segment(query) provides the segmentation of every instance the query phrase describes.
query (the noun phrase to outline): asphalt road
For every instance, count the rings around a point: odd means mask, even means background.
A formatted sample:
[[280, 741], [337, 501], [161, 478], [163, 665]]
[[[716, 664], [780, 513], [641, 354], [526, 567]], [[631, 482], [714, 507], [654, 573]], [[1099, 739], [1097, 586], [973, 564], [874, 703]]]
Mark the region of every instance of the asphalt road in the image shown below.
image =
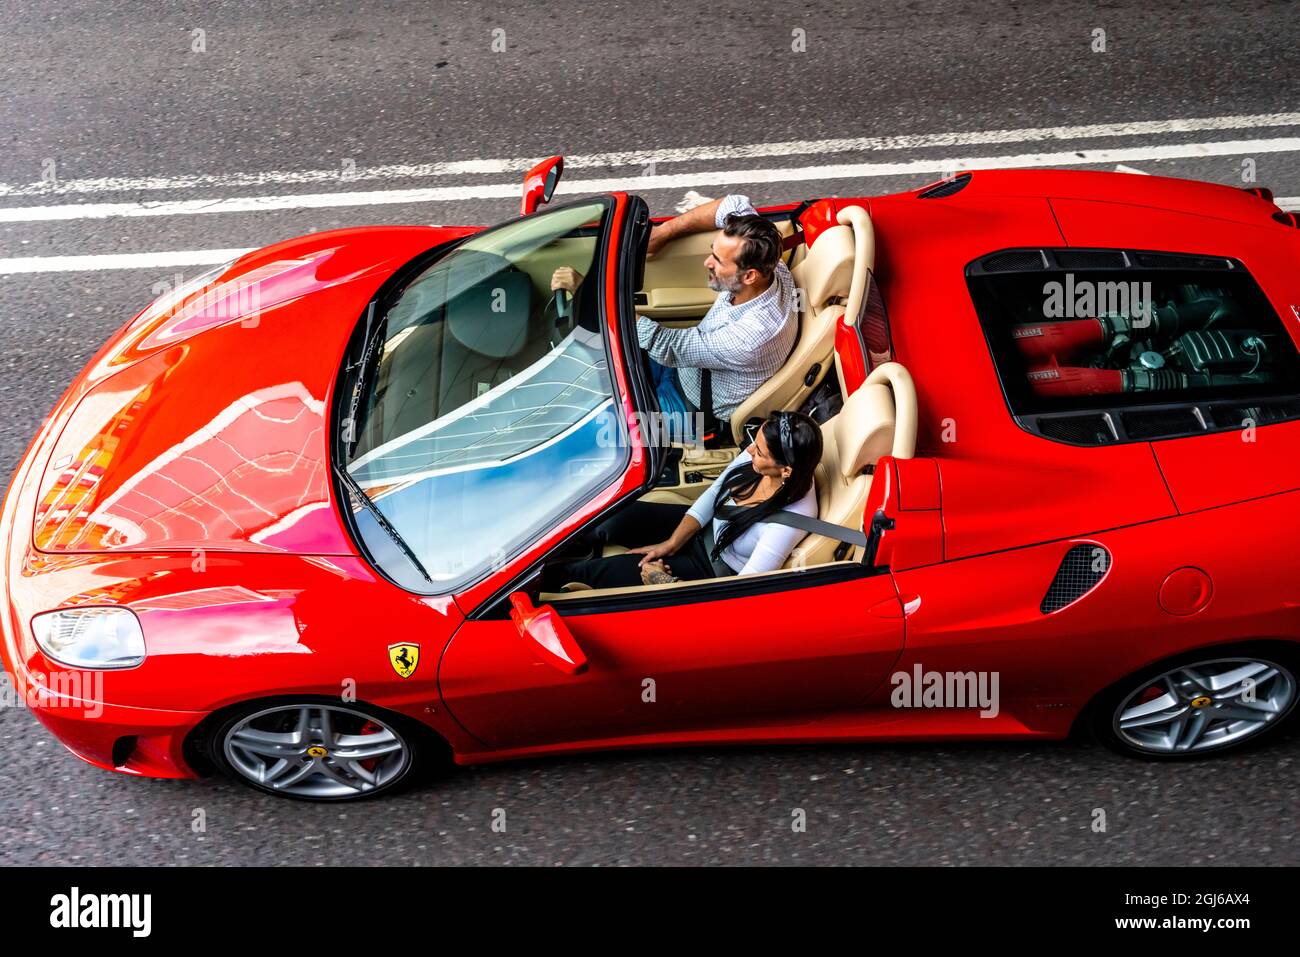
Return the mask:
[[[1019, 157], [1023, 162], [1187, 176], [1242, 186], [1244, 169], [1285, 197], [1300, 197], [1300, 116], [1300, 70], [1295, 69], [1298, 29], [1294, 4], [920, 2], [772, 4], [733, 0], [663, 9], [646, 3], [536, 3], [494, 13], [479, 3], [280, 2], [170, 3], [150, 11], [125, 0], [47, 4], [3, 0], [0, 18], [0, 470], [7, 476], [61, 390], [101, 342], [152, 297], [155, 282], [202, 271], [203, 251], [258, 246], [315, 229], [383, 222], [494, 222], [512, 215], [518, 201], [485, 187], [517, 181], [517, 161], [561, 151], [572, 158], [568, 182], [619, 180], [666, 214], [693, 188], [709, 196], [742, 189], [758, 202], [910, 189], [973, 157]], [[460, 772], [442, 784], [385, 801], [342, 808], [276, 802], [221, 781], [175, 783], [127, 779], [76, 762], [19, 707], [0, 707], [0, 864], [408, 863], [1298, 864], [1300, 752], [1296, 734], [1263, 750], [1194, 764], [1146, 765], [1075, 744], [777, 748], [619, 754], [511, 764]], [[119, 257], [181, 252], [174, 266]], [[230, 209], [246, 197], [276, 197], [254, 211]], [[807, 812], [806, 833], [790, 828], [796, 808]], [[506, 833], [490, 828], [496, 808], [506, 811]], [[465, 188], [413, 197], [395, 190]], [[1106, 811], [1106, 831], [1093, 830], [1096, 808]]]

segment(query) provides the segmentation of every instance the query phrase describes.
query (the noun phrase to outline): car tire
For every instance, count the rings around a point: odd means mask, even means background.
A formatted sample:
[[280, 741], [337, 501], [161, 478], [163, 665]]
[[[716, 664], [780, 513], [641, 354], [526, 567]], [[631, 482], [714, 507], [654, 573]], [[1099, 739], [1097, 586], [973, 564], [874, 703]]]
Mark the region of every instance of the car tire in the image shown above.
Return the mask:
[[[1300, 683], [1300, 655], [1270, 646], [1240, 646], [1206, 650], [1167, 660], [1120, 681], [1095, 698], [1085, 718], [1094, 738], [1122, 755], [1156, 761], [1183, 760], [1206, 757], [1256, 745], [1271, 738], [1294, 719]], [[1254, 700], [1247, 702], [1247, 689], [1251, 687]]]
[[449, 749], [432, 731], [411, 718], [356, 703], [344, 703], [336, 699], [299, 698], [252, 702], [232, 710], [210, 726], [202, 750], [223, 774], [256, 790], [291, 799], [320, 802], [334, 802], [374, 798], [424, 781], [448, 765]]

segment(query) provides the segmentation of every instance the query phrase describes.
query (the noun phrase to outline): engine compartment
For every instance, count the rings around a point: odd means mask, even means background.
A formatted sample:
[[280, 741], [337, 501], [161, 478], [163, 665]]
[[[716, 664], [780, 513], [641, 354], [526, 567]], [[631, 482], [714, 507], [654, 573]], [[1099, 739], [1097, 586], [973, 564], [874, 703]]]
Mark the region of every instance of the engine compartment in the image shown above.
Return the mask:
[[1007, 269], [968, 269], [968, 283], [1013, 414], [1019, 415], [1168, 402], [1194, 402], [1285, 394], [1293, 397], [1300, 374], [1300, 354], [1274, 308], [1242, 264], [1230, 259], [1202, 259], [1202, 268], [1145, 268], [1127, 265], [1144, 259], [1159, 262], [1158, 254], [1130, 254], [1119, 250], [1091, 251], [1087, 254], [1112, 268], [1059, 268], [1059, 263], [1083, 258], [1078, 251], [1035, 250], [987, 257], [982, 262], [1009, 265]]
[[1145, 301], [1134, 304], [1128, 313], [1110, 312], [1082, 319], [1066, 319], [1013, 326], [1010, 334], [1026, 363], [1026, 377], [1035, 393], [1048, 396], [1127, 392], [1177, 391], [1199, 386], [1230, 386], [1271, 382], [1277, 378], [1277, 334], [1266, 334], [1245, 317], [1237, 301], [1220, 291], [1197, 285], [1186, 285], [1175, 292], [1181, 299], [1157, 304]]

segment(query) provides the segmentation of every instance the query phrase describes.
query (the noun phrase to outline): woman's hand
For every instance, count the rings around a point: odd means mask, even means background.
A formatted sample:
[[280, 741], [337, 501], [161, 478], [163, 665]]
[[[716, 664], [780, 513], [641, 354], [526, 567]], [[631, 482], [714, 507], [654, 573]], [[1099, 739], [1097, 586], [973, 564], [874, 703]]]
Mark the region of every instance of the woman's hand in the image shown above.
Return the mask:
[[627, 553], [644, 555], [639, 565], [644, 569], [647, 563], [658, 561], [675, 553], [679, 548], [670, 540], [658, 544], [629, 549]]

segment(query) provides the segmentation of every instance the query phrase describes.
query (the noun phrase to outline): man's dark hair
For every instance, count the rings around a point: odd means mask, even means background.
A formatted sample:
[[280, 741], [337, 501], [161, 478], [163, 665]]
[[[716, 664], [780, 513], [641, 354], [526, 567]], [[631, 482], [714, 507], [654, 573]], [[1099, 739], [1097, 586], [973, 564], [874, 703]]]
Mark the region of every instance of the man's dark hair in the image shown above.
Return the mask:
[[731, 237], [739, 237], [742, 241], [741, 251], [736, 258], [738, 270], [757, 269], [764, 277], [770, 277], [774, 272], [782, 252], [782, 238], [776, 226], [759, 215], [751, 214], [730, 214], [724, 222], [723, 233]]

